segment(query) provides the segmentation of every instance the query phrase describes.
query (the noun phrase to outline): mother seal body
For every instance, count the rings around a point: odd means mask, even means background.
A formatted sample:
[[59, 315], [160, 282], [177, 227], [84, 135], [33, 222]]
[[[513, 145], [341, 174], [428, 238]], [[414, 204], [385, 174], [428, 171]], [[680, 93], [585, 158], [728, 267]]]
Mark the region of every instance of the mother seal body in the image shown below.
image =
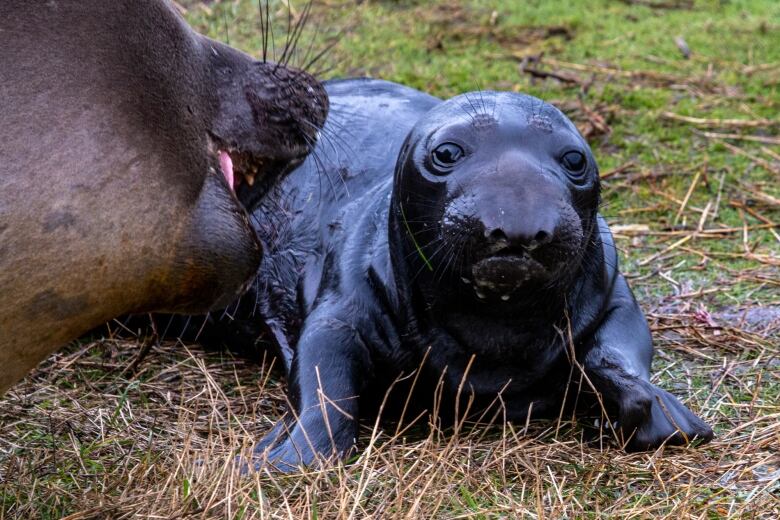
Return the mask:
[[257, 60], [194, 32], [164, 0], [110, 0], [56, 1], [2, 0], [0, 8], [0, 236], [0, 394], [57, 347], [118, 314], [147, 311], [202, 312], [231, 302], [256, 271], [261, 249], [232, 190], [241, 179], [274, 178], [302, 161], [326, 116], [328, 103], [322, 86], [305, 73]]
[[[649, 382], [652, 346], [649, 328], [623, 276], [618, 272], [616, 250], [606, 223], [598, 214], [599, 178], [596, 163], [585, 140], [562, 112], [538, 99], [514, 93], [478, 92], [442, 101], [412, 89], [380, 80], [345, 80], [327, 85], [333, 113], [324, 131], [342, 133], [341, 144], [321, 143], [311, 158], [256, 204], [249, 189], [240, 194], [252, 213], [266, 252], [252, 293], [242, 298], [229, 329], [252, 331], [252, 312], [264, 318], [278, 345], [288, 376], [293, 411], [256, 448], [281, 470], [312, 463], [318, 456], [345, 455], [355, 443], [358, 416], [373, 412], [392, 386], [384, 411], [416, 405], [437, 411], [445, 423], [500, 403], [507, 420], [559, 415], [567, 395], [580, 405], [595, 405], [597, 392], [629, 451], [712, 438], [712, 430], [673, 396]], [[332, 188], [321, 176], [330, 176]]]

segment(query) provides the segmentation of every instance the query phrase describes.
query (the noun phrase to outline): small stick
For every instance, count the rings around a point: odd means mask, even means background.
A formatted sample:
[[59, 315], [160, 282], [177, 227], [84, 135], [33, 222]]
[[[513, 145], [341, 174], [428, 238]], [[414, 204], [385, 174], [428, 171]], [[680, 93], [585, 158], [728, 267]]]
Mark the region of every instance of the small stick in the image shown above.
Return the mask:
[[[775, 160], [779, 162], [780, 162], [780, 154], [774, 151], [767, 147], [763, 146], [762, 145], [761, 149], [763, 152], [771, 157]], [[780, 145], [780, 138], [778, 138], [775, 143], [771, 143]]]
[[765, 119], [752, 120], [734, 119], [724, 119], [704, 118], [685, 116], [670, 112], [662, 112], [662, 116], [668, 119], [685, 122], [701, 126], [707, 126], [745, 128], [752, 128], [771, 127], [780, 124], [778, 122]]
[[712, 206], [712, 201], [709, 201], [705, 207], [697, 227], [697, 233], [702, 232], [708, 216], [709, 216], [709, 212]]
[[736, 153], [747, 157], [756, 163], [760, 165], [770, 172], [780, 175], [780, 168], [773, 165], [768, 161], [760, 157], [758, 157], [736, 146], [730, 144], [726, 142], [720, 143], [730, 150]]
[[675, 249], [681, 245], [689, 241], [695, 235], [690, 234], [683, 237], [672, 244], [666, 248], [662, 251], [654, 254], [638, 262], [638, 265], [642, 266], [646, 265], [654, 260], [659, 257]]
[[624, 172], [634, 167], [635, 165], [634, 161], [629, 161], [619, 166], [600, 175], [600, 178], [603, 180], [619, 174]]
[[550, 71], [546, 71], [526, 66], [521, 64], [520, 68], [521, 72], [527, 73], [536, 78], [542, 79], [551, 78], [567, 84], [579, 84], [581, 83], [579, 79], [566, 75]]
[[674, 296], [679, 299], [690, 298], [697, 298], [707, 294], [710, 294], [718, 292], [722, 290], [721, 288], [712, 288], [708, 289], [700, 289], [694, 292], [682, 293]]
[[767, 194], [757, 190], [748, 190], [752, 196], [770, 205], [780, 206], [780, 199], [771, 196]]
[[[707, 167], [707, 163], [706, 160], [701, 169], [697, 170], [695, 175], [683, 200], [673, 221], [673, 225], [677, 224], [696, 186], [701, 175], [702, 171], [706, 171]], [[706, 210], [704, 213], [706, 214]]]
[[726, 173], [727, 172], [723, 171], [719, 180], [719, 184], [718, 193], [717, 192], [715, 207], [713, 212], [711, 221], [714, 223], [718, 216], [721, 199], [725, 180]]
[[[746, 135], [731, 133], [725, 133], [711, 132], [695, 130], [695, 132], [705, 137], [712, 139], [728, 139], [749, 141], [769, 144], [780, 145], [780, 138], [761, 136]], [[780, 155], [776, 158], [780, 161]]]
[[152, 330], [151, 336], [147, 337], [142, 344], [139, 352], [131, 363], [123, 372], [123, 373], [135, 374], [140, 364], [145, 358], [151, 350], [153, 346], [159, 346], [160, 338], [157, 330], [156, 323], [152, 314], [148, 314]]
[[730, 204], [735, 207], [742, 209], [757, 219], [766, 224], [770, 226], [769, 230], [777, 240], [780, 243], [780, 235], [775, 231], [774, 227], [780, 227], [780, 224], [777, 224], [771, 220], [744, 204], [738, 201], [730, 201]]
[[748, 226], [743, 209], [741, 207], [737, 207], [738, 212], [743, 224], [742, 241], [744, 250], [747, 255], [750, 255], [752, 252], [749, 246], [749, 241]]

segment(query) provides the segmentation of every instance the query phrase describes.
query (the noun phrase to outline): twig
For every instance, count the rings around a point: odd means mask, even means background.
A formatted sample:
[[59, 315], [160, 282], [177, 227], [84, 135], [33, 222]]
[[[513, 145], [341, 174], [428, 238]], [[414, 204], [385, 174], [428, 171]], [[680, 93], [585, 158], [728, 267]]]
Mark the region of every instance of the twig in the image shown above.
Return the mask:
[[769, 171], [780, 175], [780, 167], [776, 167], [768, 161], [760, 157], [758, 157], [740, 148], [725, 142], [720, 143], [731, 151], [738, 154], [742, 155], [750, 159], [754, 162], [760, 165]]
[[[706, 160], [701, 169], [698, 169], [680, 206], [677, 212], [673, 221], [673, 225], [677, 224], [697, 184], [702, 172], [706, 170], [708, 166]], [[706, 210], [704, 213], [706, 214]]]
[[625, 172], [633, 168], [636, 164], [632, 161], [629, 161], [621, 165], [600, 175], [600, 178], [603, 180]]
[[722, 133], [693, 130], [698, 134], [711, 139], [730, 139], [757, 142], [768, 144], [780, 145], [780, 138], [773, 137], [746, 135], [731, 133]]
[[577, 78], [563, 74], [550, 71], [545, 71], [527, 66], [524, 61], [520, 66], [520, 71], [529, 74], [535, 78], [544, 79], [551, 78], [567, 84], [579, 84], [582, 82]]
[[701, 126], [712, 127], [754, 128], [771, 127], [778, 125], [780, 121], [773, 121], [765, 119], [752, 120], [732, 119], [725, 119], [703, 118], [686, 116], [670, 112], [662, 112], [661, 115], [665, 118]]
[[159, 346], [160, 338], [157, 330], [156, 323], [152, 314], [148, 314], [151, 325], [152, 334], [143, 341], [137, 355], [130, 364], [123, 372], [124, 373], [135, 374], [140, 364], [151, 350], [153, 346]]
[[648, 257], [638, 262], [638, 265], [642, 266], [646, 265], [661, 256], [673, 250], [683, 244], [689, 241], [695, 235], [689, 234], [676, 241], [672, 244], [663, 250]]

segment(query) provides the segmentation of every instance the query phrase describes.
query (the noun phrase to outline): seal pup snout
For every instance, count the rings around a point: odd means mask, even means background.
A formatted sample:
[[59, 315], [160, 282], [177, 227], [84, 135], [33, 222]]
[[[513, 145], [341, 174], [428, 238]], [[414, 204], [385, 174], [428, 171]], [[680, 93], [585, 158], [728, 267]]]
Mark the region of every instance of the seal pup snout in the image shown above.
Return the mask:
[[524, 211], [516, 201], [512, 209], [507, 211], [500, 207], [497, 212], [503, 217], [499, 220], [491, 218], [483, 219], [481, 223], [484, 228], [485, 250], [488, 255], [510, 252], [529, 253], [550, 243], [554, 240], [558, 221], [558, 215], [556, 209], [545, 208], [540, 211]]
[[504, 296], [504, 302], [518, 288], [530, 282], [543, 282], [556, 275], [560, 266], [560, 250], [563, 242], [558, 238], [562, 214], [562, 194], [553, 186], [547, 186], [544, 180], [530, 179], [525, 176], [499, 170], [496, 174], [513, 181], [509, 186], [499, 182], [483, 182], [474, 186], [477, 199], [476, 209], [477, 228], [483, 231], [476, 233], [477, 252], [471, 271], [477, 290], [477, 297], [486, 292]]

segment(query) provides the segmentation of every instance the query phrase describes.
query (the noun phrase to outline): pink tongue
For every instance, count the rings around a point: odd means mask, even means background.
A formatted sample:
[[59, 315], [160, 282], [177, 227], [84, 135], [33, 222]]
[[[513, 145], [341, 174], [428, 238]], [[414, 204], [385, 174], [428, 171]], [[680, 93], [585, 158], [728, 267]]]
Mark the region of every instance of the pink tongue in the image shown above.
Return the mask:
[[222, 172], [231, 190], [234, 190], [234, 176], [233, 163], [231, 158], [228, 153], [224, 151], [219, 151], [219, 160]]

